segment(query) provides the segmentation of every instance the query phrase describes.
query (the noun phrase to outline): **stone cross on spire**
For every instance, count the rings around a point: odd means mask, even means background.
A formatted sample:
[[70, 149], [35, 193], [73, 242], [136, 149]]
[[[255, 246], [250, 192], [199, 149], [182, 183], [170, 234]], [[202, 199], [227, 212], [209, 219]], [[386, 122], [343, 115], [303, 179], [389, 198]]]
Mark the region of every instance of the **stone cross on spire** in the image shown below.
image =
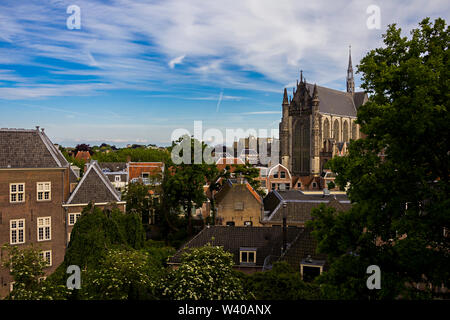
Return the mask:
[[352, 64], [351, 53], [351, 44], [349, 47], [349, 60], [347, 74], [346, 82], [347, 88], [347, 92], [352, 93], [354, 93], [355, 86], [354, 81]]

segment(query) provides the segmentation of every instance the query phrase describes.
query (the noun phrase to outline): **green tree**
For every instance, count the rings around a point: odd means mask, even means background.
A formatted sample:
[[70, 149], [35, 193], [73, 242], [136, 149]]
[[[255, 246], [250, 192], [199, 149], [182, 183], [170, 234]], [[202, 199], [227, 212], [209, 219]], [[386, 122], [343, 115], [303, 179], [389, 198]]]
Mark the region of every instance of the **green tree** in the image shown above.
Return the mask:
[[82, 275], [82, 283], [79, 295], [80, 299], [99, 300], [133, 300], [156, 299], [157, 290], [163, 271], [162, 266], [158, 260], [153, 258], [147, 252], [143, 251], [128, 249], [129, 250], [110, 249], [96, 268], [90, 268]]
[[320, 298], [320, 293], [318, 285], [311, 283], [307, 283], [301, 280], [299, 270], [295, 271], [292, 268], [288, 263], [283, 261], [274, 263], [273, 267], [270, 271], [258, 272], [250, 276], [243, 276], [244, 286], [248, 293], [249, 298], [253, 298], [259, 300], [311, 300]]
[[33, 246], [21, 249], [15, 246], [4, 245], [3, 248], [6, 254], [3, 257], [3, 267], [10, 269], [10, 273], [14, 280], [13, 290], [6, 299], [23, 300], [46, 300], [65, 299], [67, 295], [67, 290], [65, 286], [56, 284], [49, 280], [43, 278], [45, 274], [44, 269], [47, 268], [47, 263], [39, 255], [39, 251]]
[[234, 263], [233, 262], [232, 254], [224, 251], [221, 247], [207, 245], [203, 247], [190, 249], [183, 254], [182, 262], [178, 268], [171, 271], [166, 280], [166, 287], [163, 294], [169, 298], [179, 300], [183, 299], [196, 300], [205, 300], [244, 299], [244, 293], [241, 281], [235, 274], [232, 268]]
[[[209, 181], [207, 179], [218, 175], [218, 170], [214, 163], [209, 163], [208, 159], [204, 159], [203, 155], [212, 149], [205, 144], [186, 135], [174, 142], [169, 150], [184, 159], [179, 163], [175, 163], [171, 160], [167, 160], [168, 168], [166, 178], [163, 182], [163, 187], [165, 199], [173, 209], [181, 206], [184, 210], [186, 218], [188, 222], [188, 235], [192, 235], [192, 210], [194, 206], [201, 207], [207, 199], [205, 194], [204, 185]], [[196, 159], [195, 154], [196, 150], [199, 150], [200, 159]], [[178, 148], [179, 152], [175, 152]]]
[[265, 193], [261, 188], [261, 184], [259, 180], [255, 179], [258, 178], [260, 173], [258, 168], [253, 167], [248, 163], [244, 164], [246, 165], [238, 165], [234, 166], [236, 167], [234, 171], [235, 176], [243, 176], [252, 187], [260, 196], [265, 197]]
[[66, 251], [64, 263], [64, 268], [70, 265], [77, 265], [83, 268], [95, 267], [104, 257], [108, 249], [115, 247], [125, 247], [139, 249], [143, 247], [145, 238], [140, 216], [132, 213], [124, 214], [117, 209], [109, 210], [103, 210], [90, 204], [83, 211], [80, 217], [74, 227], [71, 234], [71, 240]]
[[[444, 236], [444, 227], [448, 230], [450, 226], [450, 203], [449, 166], [450, 162], [449, 71], [449, 30], [444, 20], [438, 19], [432, 23], [425, 18], [408, 38], [401, 35], [401, 29], [391, 24], [384, 36], [384, 47], [371, 50], [361, 61], [358, 72], [362, 73], [362, 87], [371, 95], [368, 102], [358, 110], [358, 122], [366, 138], [350, 142], [348, 156], [334, 158], [328, 162], [329, 168], [337, 174], [336, 183], [341, 186], [348, 186], [348, 195], [353, 204], [352, 209], [345, 213], [335, 213], [318, 207], [313, 214], [314, 218], [312, 223], [319, 241], [319, 248], [328, 253], [332, 264], [330, 272], [320, 278], [327, 283], [327, 290], [339, 298], [379, 298], [418, 297], [414, 283], [424, 282], [436, 288], [450, 285], [450, 272], [449, 237]], [[365, 285], [367, 267], [374, 264], [381, 268], [381, 290], [368, 290]], [[433, 290], [433, 296], [440, 295]]]

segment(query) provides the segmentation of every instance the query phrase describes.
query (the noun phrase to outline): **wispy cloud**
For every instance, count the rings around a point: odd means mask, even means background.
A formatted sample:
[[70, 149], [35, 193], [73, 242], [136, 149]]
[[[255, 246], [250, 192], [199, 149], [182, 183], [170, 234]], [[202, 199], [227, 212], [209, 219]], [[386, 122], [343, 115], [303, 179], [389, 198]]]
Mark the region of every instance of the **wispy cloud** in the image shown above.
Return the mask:
[[[55, 91], [49, 85], [55, 73], [43, 68], [37, 82], [32, 75], [19, 84], [9, 84], [9, 90], [1, 92], [12, 98], [29, 98], [96, 91], [105, 89], [104, 84], [109, 84], [109, 90], [133, 87], [139, 91], [167, 84], [182, 85], [188, 82], [223, 87], [278, 92], [283, 85], [298, 77], [298, 71], [301, 67], [309, 81], [335, 85], [337, 78], [341, 83], [345, 75], [347, 45], [351, 43], [355, 62], [369, 49], [380, 44], [380, 36], [388, 23], [396, 22], [406, 28], [411, 28], [423, 17], [449, 16], [449, 2], [442, 0], [428, 2], [417, 0], [407, 2], [377, 1], [381, 9], [382, 30], [367, 30], [366, 25], [366, 8], [374, 1], [327, 1], [323, 0], [301, 3], [295, 0], [285, 0], [282, 4], [268, 0], [193, 1], [172, 0], [148, 2], [143, 0], [76, 1], [81, 10], [81, 30], [69, 30], [65, 28], [67, 6], [73, 4], [72, 0], [50, 1], [32, 0], [25, 3], [9, 0], [0, 5], [1, 50], [0, 64], [33, 66], [39, 64], [41, 59], [51, 59], [62, 68], [57, 74], [67, 76], [62, 82], [54, 83]], [[70, 79], [71, 75], [92, 77], [88, 80], [80, 78]], [[189, 55], [189, 64], [183, 60]], [[182, 63], [183, 68], [174, 68]]]
[[170, 60], [168, 64], [171, 69], [173, 69], [174, 68], [176, 64], [181, 64], [185, 57], [185, 55], [184, 55], [177, 57], [171, 60]]

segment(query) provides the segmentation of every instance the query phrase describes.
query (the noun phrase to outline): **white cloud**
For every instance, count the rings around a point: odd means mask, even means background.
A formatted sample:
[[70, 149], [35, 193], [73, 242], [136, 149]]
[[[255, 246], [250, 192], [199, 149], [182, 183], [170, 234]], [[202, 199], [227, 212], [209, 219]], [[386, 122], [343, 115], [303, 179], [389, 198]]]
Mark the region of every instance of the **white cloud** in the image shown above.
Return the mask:
[[185, 57], [185, 55], [184, 55], [177, 57], [171, 60], [170, 60], [168, 64], [171, 69], [173, 69], [174, 68], [176, 64], [181, 64]]
[[[96, 1], [80, 0], [76, 3], [81, 9], [81, 30], [66, 30], [65, 25], [67, 16], [66, 9], [73, 1], [66, 0], [45, 2], [35, 0], [24, 3], [11, 2], [0, 6], [0, 18], [1, 38], [12, 47], [1, 48], [0, 63], [11, 65], [42, 65], [36, 58], [58, 59], [67, 63], [64, 68], [52, 68], [55, 74], [92, 76], [94, 80], [49, 85], [41, 78], [31, 78], [4, 89], [0, 93], [12, 98], [29, 98], [127, 88], [139, 90], [158, 89], [169, 84], [173, 86], [189, 83], [205, 84], [227, 89], [232, 88], [280, 92], [284, 84], [293, 84], [301, 68], [308, 81], [343, 88], [347, 63], [348, 45], [351, 44], [354, 64], [370, 49], [379, 46], [387, 24], [395, 22], [406, 29], [412, 29], [425, 16], [449, 18], [449, 2], [445, 0], [381, 1], [375, 3], [381, 7], [381, 30], [369, 30], [366, 26], [366, 9], [373, 1], [298, 1], [246, 0], [215, 1], [195, 0], [172, 0], [158, 1], [130, 0]], [[189, 55], [189, 65], [182, 69], [174, 68]]]

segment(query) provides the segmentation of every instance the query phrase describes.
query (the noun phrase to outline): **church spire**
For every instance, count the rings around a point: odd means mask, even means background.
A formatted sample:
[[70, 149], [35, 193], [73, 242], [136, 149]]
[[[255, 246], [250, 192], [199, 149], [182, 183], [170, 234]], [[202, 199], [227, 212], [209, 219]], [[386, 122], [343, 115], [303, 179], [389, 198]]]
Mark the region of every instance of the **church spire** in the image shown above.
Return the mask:
[[349, 61], [348, 66], [346, 83], [347, 85], [347, 92], [352, 93], [354, 93], [354, 85], [355, 87], [354, 81], [352, 64], [351, 53], [351, 44], [349, 47]]
[[283, 104], [288, 104], [288, 100], [287, 89], [285, 87], [284, 91], [283, 102]]

